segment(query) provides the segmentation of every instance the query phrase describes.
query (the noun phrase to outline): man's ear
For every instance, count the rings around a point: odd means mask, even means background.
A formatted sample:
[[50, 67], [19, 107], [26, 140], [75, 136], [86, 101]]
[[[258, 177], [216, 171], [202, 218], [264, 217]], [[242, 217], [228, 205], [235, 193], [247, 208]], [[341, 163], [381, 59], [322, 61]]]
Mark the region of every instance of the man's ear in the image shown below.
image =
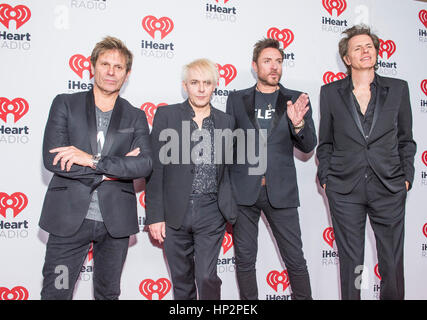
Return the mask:
[[257, 64], [255, 61], [252, 61], [252, 67], [255, 72], [258, 73], [258, 69]]
[[343, 57], [343, 59], [346, 64], [346, 65], [350, 66], [351, 64], [350, 60], [347, 55]]

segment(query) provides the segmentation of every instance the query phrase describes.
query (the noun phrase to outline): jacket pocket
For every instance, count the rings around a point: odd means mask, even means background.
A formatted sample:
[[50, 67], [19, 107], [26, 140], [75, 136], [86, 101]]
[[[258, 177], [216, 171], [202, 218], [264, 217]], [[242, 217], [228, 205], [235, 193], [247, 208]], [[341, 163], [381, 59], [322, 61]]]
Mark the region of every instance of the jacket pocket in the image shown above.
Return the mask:
[[67, 186], [64, 186], [60, 187], [54, 187], [48, 188], [48, 191], [59, 191], [68, 189], [68, 188]]

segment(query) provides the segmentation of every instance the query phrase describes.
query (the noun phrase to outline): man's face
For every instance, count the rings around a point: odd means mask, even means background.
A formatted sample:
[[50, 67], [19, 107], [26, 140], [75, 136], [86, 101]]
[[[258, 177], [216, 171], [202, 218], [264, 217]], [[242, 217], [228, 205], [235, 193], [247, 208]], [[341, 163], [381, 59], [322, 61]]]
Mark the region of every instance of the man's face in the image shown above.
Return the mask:
[[252, 66], [258, 77], [258, 81], [264, 85], [269, 86], [277, 86], [281, 78], [282, 74], [282, 67], [283, 59], [278, 49], [272, 48], [264, 48], [261, 52], [256, 62], [252, 62]]
[[208, 72], [198, 69], [193, 68], [189, 70], [188, 69], [187, 80], [183, 82], [183, 87], [188, 95], [189, 102], [193, 107], [200, 108], [206, 107], [210, 103], [211, 97], [216, 85], [210, 74]]
[[369, 35], [358, 35], [351, 38], [348, 43], [348, 50], [347, 55], [344, 57], [344, 61], [354, 70], [365, 70], [374, 69], [376, 62], [377, 57], [377, 53], [372, 40]]
[[127, 79], [130, 73], [126, 71], [126, 58], [117, 50], [107, 50], [99, 55], [96, 65], [91, 67], [94, 75], [94, 86], [106, 94], [110, 94], [118, 92], [121, 88], [124, 83]]

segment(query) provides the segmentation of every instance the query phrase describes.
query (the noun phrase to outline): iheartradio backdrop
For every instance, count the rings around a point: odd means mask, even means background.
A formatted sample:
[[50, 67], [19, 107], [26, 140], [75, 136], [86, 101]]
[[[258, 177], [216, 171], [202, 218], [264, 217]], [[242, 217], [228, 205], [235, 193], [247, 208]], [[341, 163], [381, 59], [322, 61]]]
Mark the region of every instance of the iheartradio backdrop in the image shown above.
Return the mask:
[[[251, 67], [251, 55], [254, 42], [266, 36], [280, 40], [285, 48], [282, 83], [287, 87], [304, 91], [310, 94], [316, 128], [319, 122], [319, 91], [322, 84], [345, 77], [345, 68], [339, 58], [337, 47], [341, 31], [354, 24], [363, 22], [371, 26], [382, 40], [378, 74], [406, 79], [409, 83], [414, 124], [414, 135], [419, 148], [415, 160], [416, 173], [413, 188], [407, 199], [405, 253], [406, 299], [427, 299], [427, 214], [425, 206], [427, 187], [427, 71], [427, 4], [418, 1], [356, 0], [307, 0], [303, 1], [277, 0], [194, 0], [178, 1], [86, 0], [0, 1], [0, 45], [1, 65], [0, 88], [0, 196], [0, 299], [39, 299], [47, 234], [37, 226], [45, 192], [52, 174], [43, 168], [41, 152], [43, 133], [52, 99], [58, 94], [81, 91], [92, 87], [89, 56], [94, 45], [106, 35], [112, 35], [124, 40], [135, 56], [132, 73], [121, 94], [136, 107], [146, 111], [150, 125], [157, 106], [179, 102], [185, 99], [180, 83], [182, 66], [195, 58], [206, 57], [217, 62], [221, 77], [212, 100], [213, 105], [224, 111], [229, 91], [250, 87], [256, 82]], [[326, 199], [316, 180], [317, 165], [314, 154], [306, 155], [295, 152], [301, 204], [299, 209], [305, 255], [310, 273], [314, 299], [339, 299], [338, 257]], [[171, 284], [163, 250], [152, 242], [142, 223], [145, 217], [144, 181], [135, 181], [141, 231], [132, 237], [122, 277], [122, 299], [172, 299]], [[290, 299], [290, 290], [286, 268], [281, 259], [264, 217], [260, 227], [257, 273], [260, 299]], [[224, 239], [218, 262], [218, 272], [223, 282], [222, 299], [238, 299], [232, 232], [230, 228]], [[362, 299], [379, 299], [380, 277], [377, 266], [374, 235], [368, 222], [367, 229]], [[82, 268], [74, 299], [92, 299], [93, 260], [90, 253]]]

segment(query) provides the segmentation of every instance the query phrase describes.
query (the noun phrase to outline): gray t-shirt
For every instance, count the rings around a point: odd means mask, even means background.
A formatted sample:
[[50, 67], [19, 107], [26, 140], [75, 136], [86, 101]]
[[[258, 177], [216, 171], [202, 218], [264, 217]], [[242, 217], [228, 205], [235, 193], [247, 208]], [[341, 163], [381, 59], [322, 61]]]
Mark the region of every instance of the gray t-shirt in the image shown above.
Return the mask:
[[[100, 154], [102, 150], [110, 121], [113, 109], [107, 112], [103, 112], [96, 106], [96, 112], [97, 134], [97, 153]], [[103, 222], [103, 220], [99, 206], [99, 201], [97, 193], [97, 190], [94, 190], [90, 203], [86, 219], [94, 220]]]

